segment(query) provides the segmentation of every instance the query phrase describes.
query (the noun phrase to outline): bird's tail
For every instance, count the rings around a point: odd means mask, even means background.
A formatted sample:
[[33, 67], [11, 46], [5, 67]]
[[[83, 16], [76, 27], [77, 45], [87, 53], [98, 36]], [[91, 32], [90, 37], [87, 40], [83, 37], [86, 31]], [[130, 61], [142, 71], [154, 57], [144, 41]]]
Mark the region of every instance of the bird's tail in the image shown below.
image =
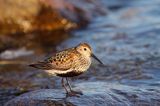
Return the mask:
[[39, 69], [46, 70], [50, 68], [51, 66], [45, 62], [37, 62], [39, 63], [35, 63], [28, 65], [31, 67], [38, 68]]

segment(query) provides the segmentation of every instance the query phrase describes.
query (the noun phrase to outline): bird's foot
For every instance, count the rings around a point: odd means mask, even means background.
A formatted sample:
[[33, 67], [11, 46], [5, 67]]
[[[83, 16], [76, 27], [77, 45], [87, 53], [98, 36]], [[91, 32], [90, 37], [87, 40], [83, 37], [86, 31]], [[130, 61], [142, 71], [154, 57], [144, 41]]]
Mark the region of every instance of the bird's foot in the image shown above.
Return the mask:
[[72, 97], [73, 96], [80, 97], [77, 93], [73, 92], [67, 92], [66, 95], [66, 97]]
[[72, 90], [70, 91], [76, 94], [83, 95], [82, 91], [76, 91]]

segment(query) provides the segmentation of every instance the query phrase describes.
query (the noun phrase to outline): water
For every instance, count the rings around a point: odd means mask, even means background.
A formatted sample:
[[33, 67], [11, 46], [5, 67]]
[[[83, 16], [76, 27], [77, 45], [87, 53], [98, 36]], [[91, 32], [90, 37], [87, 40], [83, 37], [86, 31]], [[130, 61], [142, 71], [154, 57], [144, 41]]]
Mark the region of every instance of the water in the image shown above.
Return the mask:
[[[38, 37], [34, 38], [30, 45], [23, 45], [19, 47], [21, 49], [16, 49], [16, 53], [11, 50], [5, 51], [1, 53], [0, 70], [0, 81], [1, 89], [11, 89], [15, 88], [21, 91], [25, 91], [43, 88], [60, 88], [59, 82], [60, 82], [59, 78], [50, 76], [45, 73], [38, 71], [27, 66], [31, 62], [43, 59], [48, 54], [56, 52], [57, 50], [61, 50], [65, 48], [74, 46], [81, 42], [88, 42], [93, 48], [94, 53], [104, 62], [106, 66], [102, 66], [94, 64], [92, 66], [87, 73], [81, 76], [77, 77], [77, 81], [73, 79], [74, 82], [93, 81], [100, 81], [117, 82], [121, 84], [132, 86], [149, 86], [160, 87], [160, 42], [160, 9], [159, 11], [160, 1], [156, 0], [148, 1], [144, 0], [134, 1], [122, 0], [118, 2], [116, 0], [110, 1], [102, 0], [103, 4], [107, 7], [109, 6], [109, 13], [105, 16], [95, 18], [89, 25], [86, 29], [77, 30], [71, 33], [74, 35], [70, 38], [64, 32], [61, 38], [51, 36], [53, 33], [47, 34], [49, 38], [43, 41], [43, 37], [37, 41]], [[9, 55], [14, 53], [16, 55]], [[11, 83], [14, 81], [15, 83]], [[59, 33], [56, 34], [59, 35]]]
[[[139, 86], [140, 85], [144, 85], [159, 86], [159, 69], [160, 71], [159, 63], [160, 51], [159, 47], [160, 47], [159, 43], [160, 39], [159, 32], [160, 34], [160, 18], [159, 1], [155, 0], [151, 2], [147, 2], [142, 0], [138, 2], [132, 2], [122, 1], [125, 2], [124, 6], [120, 3], [115, 5], [113, 0], [110, 6], [113, 7], [122, 7], [117, 9], [112, 10], [112, 7], [110, 12], [107, 16], [95, 18], [92, 23], [88, 26], [86, 30], [79, 30], [74, 33], [75, 36], [61, 44], [60, 48], [69, 47], [75, 45], [80, 42], [89, 42], [92, 46], [95, 53], [106, 65], [111, 65], [111, 68], [117, 67], [115, 69], [121, 72], [116, 74], [120, 79], [123, 84], [135, 85]], [[100, 74], [101, 78], [106, 77], [104, 79], [109, 76], [105, 76], [103, 72], [99, 73], [97, 72], [96, 74]], [[107, 6], [107, 1], [103, 1]], [[125, 69], [127, 72], [120, 71]], [[102, 70], [106, 70], [106, 68], [102, 68]], [[109, 80], [116, 80], [113, 78]], [[151, 68], [145, 68], [149, 66]], [[115, 73], [113, 71], [114, 75], [115, 77]], [[91, 76], [94, 77], [96, 76]]]

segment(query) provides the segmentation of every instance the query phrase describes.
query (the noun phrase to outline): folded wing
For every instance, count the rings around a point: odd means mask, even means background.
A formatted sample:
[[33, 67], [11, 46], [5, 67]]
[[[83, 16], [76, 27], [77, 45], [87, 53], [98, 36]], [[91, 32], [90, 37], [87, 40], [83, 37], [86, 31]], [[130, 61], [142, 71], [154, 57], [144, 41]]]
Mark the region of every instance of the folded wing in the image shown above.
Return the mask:
[[63, 71], [67, 70], [71, 68], [78, 58], [78, 54], [74, 52], [77, 52], [75, 51], [71, 49], [71, 50], [62, 51], [49, 58], [48, 58], [45, 60], [41, 62], [38, 62], [34, 64], [29, 65], [31, 66], [39, 69], [48, 70], [58, 70]]

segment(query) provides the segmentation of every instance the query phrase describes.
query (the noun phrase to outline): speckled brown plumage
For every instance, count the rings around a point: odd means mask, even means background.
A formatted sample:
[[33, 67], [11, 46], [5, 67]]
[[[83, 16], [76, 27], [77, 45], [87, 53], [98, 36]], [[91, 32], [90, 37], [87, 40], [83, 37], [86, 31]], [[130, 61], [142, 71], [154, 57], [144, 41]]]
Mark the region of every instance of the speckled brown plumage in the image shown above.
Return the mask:
[[[40, 69], [44, 70], [49, 73], [57, 76], [64, 77], [72, 77], [77, 76], [83, 73], [88, 69], [91, 64], [91, 56], [95, 57], [101, 64], [101, 61], [94, 55], [93, 55], [91, 47], [86, 43], [82, 43], [72, 48], [67, 49], [59, 52], [52, 56], [48, 58], [43, 61], [35, 63], [36, 64], [31, 64], [30, 66]], [[62, 79], [62, 85], [65, 87], [65, 85], [63, 85], [63, 77]], [[70, 89], [71, 91], [71, 87], [69, 85]], [[66, 78], [67, 82], [69, 81]], [[67, 93], [68, 93], [67, 89], [65, 88], [66, 89]]]

